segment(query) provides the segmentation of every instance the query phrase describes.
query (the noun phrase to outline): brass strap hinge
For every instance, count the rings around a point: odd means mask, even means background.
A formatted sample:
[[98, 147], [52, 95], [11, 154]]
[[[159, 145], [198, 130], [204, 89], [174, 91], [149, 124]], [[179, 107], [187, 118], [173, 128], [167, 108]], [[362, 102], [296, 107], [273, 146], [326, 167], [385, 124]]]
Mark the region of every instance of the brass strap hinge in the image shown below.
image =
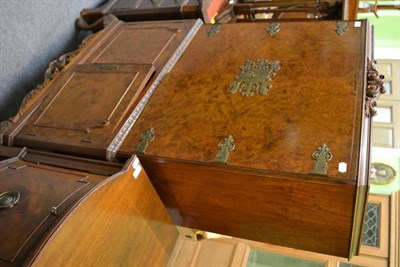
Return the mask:
[[276, 22], [272, 22], [267, 30], [268, 33], [271, 37], [278, 33], [280, 30], [280, 23]]
[[207, 32], [209, 37], [210, 36], [211, 36], [219, 32], [220, 28], [220, 24], [218, 23], [216, 23], [212, 25]]
[[335, 30], [340, 37], [342, 35], [349, 30], [348, 25], [349, 24], [345, 21], [338, 21], [336, 22], [336, 26]]
[[227, 163], [230, 151], [233, 151], [235, 147], [234, 140], [232, 135], [229, 135], [229, 136], [225, 138], [220, 142], [219, 141], [218, 148], [219, 150], [215, 158], [215, 162], [222, 163]]
[[320, 146], [319, 146], [317, 150], [312, 153], [312, 158], [315, 160], [313, 169], [312, 174], [323, 175], [327, 175], [327, 166], [328, 168], [327, 162], [331, 160], [333, 157], [332, 152], [331, 154], [330, 150], [326, 144], [325, 143]]
[[134, 149], [135, 152], [145, 153], [146, 150], [148, 146], [149, 142], [153, 141], [155, 139], [155, 135], [154, 128], [149, 128], [151, 129], [147, 129], [140, 137], [140, 141], [139, 143]]

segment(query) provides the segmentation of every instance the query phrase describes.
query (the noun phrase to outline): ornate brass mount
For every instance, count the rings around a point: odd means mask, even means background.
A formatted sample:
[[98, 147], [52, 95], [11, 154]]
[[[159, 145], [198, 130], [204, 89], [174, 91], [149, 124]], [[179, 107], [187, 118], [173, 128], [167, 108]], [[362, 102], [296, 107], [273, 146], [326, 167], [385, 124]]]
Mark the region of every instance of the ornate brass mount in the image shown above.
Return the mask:
[[367, 79], [366, 102], [366, 107], [365, 105], [366, 115], [369, 117], [375, 116], [378, 112], [374, 109], [377, 105], [377, 100], [381, 94], [387, 93], [384, 87], [385, 77], [384, 75], [380, 75], [376, 66], [376, 60], [372, 60], [368, 58], [367, 73]]
[[140, 137], [140, 141], [138, 145], [134, 148], [134, 151], [142, 153], [145, 153], [146, 148], [147, 149], [149, 142], [153, 141], [155, 139], [155, 135], [154, 128], [149, 128], [151, 129], [147, 129]]
[[213, 24], [210, 28], [207, 33], [208, 33], [208, 36], [211, 36], [219, 32], [220, 26], [220, 24], [218, 23], [214, 23], [216, 24]]
[[241, 71], [240, 75], [236, 77], [236, 81], [235, 81], [230, 84], [231, 89], [227, 92], [234, 94], [239, 90], [243, 96], [252, 96], [257, 92], [263, 96], [267, 95], [268, 89], [272, 88], [271, 78], [276, 75], [276, 73], [280, 68], [280, 62], [278, 61], [269, 62], [268, 60], [264, 59], [259, 59], [256, 61], [246, 61], [244, 65], [241, 67]]
[[337, 21], [335, 30], [340, 37], [342, 35], [349, 30], [347, 25], [349, 24], [345, 21]]
[[323, 175], [327, 175], [327, 162], [331, 160], [333, 157], [327, 145], [324, 142], [317, 150], [312, 153], [312, 157], [315, 161], [312, 173], [314, 174]]
[[229, 156], [229, 152], [233, 150], [234, 150], [235, 146], [233, 137], [234, 136], [230, 135], [228, 137], [223, 139], [218, 145], [219, 152], [217, 154], [215, 158], [215, 162], [222, 163], [227, 163], [228, 158]]
[[274, 22], [273, 23], [272, 22], [267, 30], [268, 34], [272, 37], [273, 36], [280, 31], [280, 23]]
[[10, 192], [5, 192], [1, 194], [0, 195], [0, 209], [3, 208], [11, 208], [19, 201], [20, 197], [20, 193], [16, 191], [8, 191]]

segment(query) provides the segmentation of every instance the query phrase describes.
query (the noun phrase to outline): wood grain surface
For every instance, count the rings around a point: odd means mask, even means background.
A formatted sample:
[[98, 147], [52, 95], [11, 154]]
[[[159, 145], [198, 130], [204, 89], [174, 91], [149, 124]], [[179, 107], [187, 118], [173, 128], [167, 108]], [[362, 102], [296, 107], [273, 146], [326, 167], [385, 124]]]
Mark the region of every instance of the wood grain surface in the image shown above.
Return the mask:
[[350, 184], [309, 181], [305, 181], [293, 175], [265, 174], [258, 172], [214, 165], [168, 159], [155, 159], [150, 156], [142, 156], [141, 160], [162, 200], [167, 207], [176, 224], [187, 227], [294, 248], [344, 257], [348, 257], [350, 248], [353, 223], [353, 213], [357, 188]]
[[[218, 151], [218, 143], [230, 134], [234, 137], [236, 147], [229, 155], [228, 164], [277, 171], [308, 174], [312, 171], [313, 165], [312, 153], [323, 143], [327, 144], [333, 155], [333, 159], [328, 164], [328, 175], [332, 177], [355, 180], [361, 131], [360, 124], [363, 110], [365, 62], [366, 24], [356, 27], [350, 22], [348, 32], [340, 36], [335, 32], [336, 22], [298, 22], [296, 23], [281, 23], [280, 32], [272, 37], [266, 32], [269, 24], [261, 23], [243, 24], [239, 23], [221, 25], [218, 33], [210, 36], [206, 33], [210, 26], [206, 25], [200, 30], [172, 71], [167, 75], [153, 96], [121, 148], [121, 155], [129, 156], [134, 148], [138, 144], [140, 135], [147, 129], [154, 128], [156, 139], [148, 145], [147, 154], [175, 158], [208, 162], [213, 161]], [[240, 68], [246, 60], [255, 61], [259, 59], [266, 59], [270, 61], [280, 61], [281, 68], [272, 79], [272, 86], [266, 97], [259, 94], [249, 97], [242, 96], [239, 92], [234, 94], [228, 94], [229, 86], [241, 72]], [[347, 173], [338, 172], [338, 165], [341, 161], [347, 163]]]
[[[1, 227], [0, 244], [0, 266], [20, 266], [27, 259], [32, 256], [46, 237], [52, 230], [60, 219], [74, 203], [78, 200], [97, 184], [105, 178], [104, 176], [55, 167], [38, 163], [30, 163], [16, 158], [0, 163], [0, 187], [1, 193], [9, 191], [18, 191], [20, 194], [19, 202], [9, 209], [0, 209], [0, 223]], [[52, 214], [51, 210], [55, 206], [57, 214]]]
[[128, 162], [124, 171], [115, 175], [106, 181], [79, 204], [64, 221], [42, 249], [32, 266], [92, 266], [165, 266], [168, 261], [177, 237], [177, 231], [164, 207], [156, 193], [143, 169], [135, 179], [132, 173], [138, 168], [132, 169], [133, 160]]
[[47, 96], [33, 112], [10, 136], [7, 145], [24, 146], [61, 153], [65, 153], [101, 159], [105, 159], [107, 148], [139, 100], [143, 90], [147, 90], [173, 54], [193, 25], [195, 21], [176, 21], [176, 22], [118, 23], [101, 35], [97, 42], [91, 43], [90, 48], [78, 56], [77, 60], [46, 89]]

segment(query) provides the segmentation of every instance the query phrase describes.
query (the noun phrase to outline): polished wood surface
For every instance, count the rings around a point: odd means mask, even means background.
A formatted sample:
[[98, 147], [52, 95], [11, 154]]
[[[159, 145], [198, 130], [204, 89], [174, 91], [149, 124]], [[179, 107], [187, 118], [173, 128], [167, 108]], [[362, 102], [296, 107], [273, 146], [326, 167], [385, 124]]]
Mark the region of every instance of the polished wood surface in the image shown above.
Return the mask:
[[[120, 160], [131, 156], [146, 129], [154, 128], [155, 136], [143, 154], [138, 154], [163, 201], [167, 206], [175, 222], [180, 225], [269, 243], [344, 257], [356, 256], [360, 243], [360, 235], [367, 194], [371, 121], [365, 112], [366, 57], [371, 55], [369, 49], [370, 27], [367, 22], [348, 22], [349, 30], [340, 36], [335, 30], [336, 21], [281, 23], [279, 32], [272, 37], [267, 33], [268, 23], [239, 24], [222, 24], [216, 34], [209, 35], [210, 26], [206, 25], [200, 30], [174, 68], [163, 80], [124, 142], [119, 153]], [[281, 69], [270, 80], [272, 87], [265, 96], [256, 93], [252, 96], [242, 96], [239, 91], [234, 94], [227, 93], [246, 60], [255, 61], [259, 59], [280, 62]], [[328, 145], [333, 157], [328, 163], [327, 175], [312, 175], [314, 163], [312, 153], [323, 143]], [[233, 136], [235, 147], [230, 153], [226, 164], [215, 163], [219, 143], [229, 135]], [[338, 165], [342, 162], [347, 166], [346, 171], [339, 171]]]
[[61, 153], [78, 155], [101, 159], [106, 159], [106, 150], [139, 100], [142, 92], [147, 90], [159, 75], [190, 29], [194, 25], [194, 21], [173, 21], [171, 22], [129, 23], [115, 23], [103, 32], [96, 34], [99, 39], [84, 54], [79, 54], [73, 65], [66, 70], [50, 85], [44, 98], [36, 100], [36, 108], [25, 119], [6, 133], [7, 145], [22, 146]]
[[[362, 116], [364, 67], [365, 52], [362, 48], [365, 44], [366, 24], [356, 27], [350, 22], [348, 32], [340, 36], [335, 32], [335, 22], [304, 22], [302, 23], [281, 23], [281, 31], [271, 38], [266, 31], [268, 25], [262, 23], [221, 25], [219, 32], [211, 37], [206, 33], [210, 26], [205, 26], [198, 33], [174, 69], [165, 77], [122, 146], [121, 151], [129, 156], [146, 129], [154, 128], [156, 139], [147, 147], [146, 154], [176, 158], [209, 162], [213, 161], [218, 151], [218, 143], [231, 134], [235, 142], [235, 149], [229, 153], [228, 165], [243, 166], [260, 169], [307, 174], [312, 171], [313, 161], [311, 155], [321, 144], [326, 143], [333, 154], [333, 159], [329, 162], [328, 175], [331, 177], [356, 180], [357, 163], [360, 135], [360, 120]], [[280, 60], [281, 68], [272, 79], [272, 86], [267, 96], [255, 95], [251, 97], [242, 97], [239, 92], [232, 94], [228, 93], [229, 86], [240, 73], [241, 68], [245, 60], [266, 59], [270, 61]], [[338, 165], [341, 161], [347, 163], [347, 173], [338, 172]]]
[[[357, 188], [350, 184], [345, 184], [340, 182], [332, 183], [328, 181], [308, 181], [301, 176], [246, 170], [192, 162], [181, 161], [170, 159], [155, 159], [150, 156], [141, 156], [142, 162], [162, 200], [168, 208], [174, 220], [178, 225], [253, 240], [294, 248], [344, 257], [348, 257], [349, 253], [353, 222], [353, 213]], [[366, 187], [360, 190], [366, 191]]]
[[111, 177], [83, 200], [68, 216], [49, 240], [31, 266], [162, 266], [166, 266], [177, 238], [177, 231], [164, 207], [152, 186], [143, 168], [135, 180], [133, 174], [139, 167], [133, 168], [134, 158], [126, 164], [125, 170]]
[[1, 227], [0, 244], [0, 266], [19, 266], [28, 259], [33, 256], [39, 245], [54, 228], [60, 220], [77, 200], [78, 200], [106, 177], [106, 176], [77, 171], [70, 169], [59, 168], [40, 163], [39, 161], [32, 163], [16, 158], [0, 162], [0, 185], [1, 193], [11, 191], [18, 191], [20, 194], [20, 199], [12, 208], [0, 209], [0, 223]]

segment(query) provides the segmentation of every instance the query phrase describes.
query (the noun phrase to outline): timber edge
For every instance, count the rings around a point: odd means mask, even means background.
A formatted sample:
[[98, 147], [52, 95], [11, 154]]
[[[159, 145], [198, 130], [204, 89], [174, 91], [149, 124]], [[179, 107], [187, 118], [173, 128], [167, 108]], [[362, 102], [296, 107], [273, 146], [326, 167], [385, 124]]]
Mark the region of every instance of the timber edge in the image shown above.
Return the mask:
[[[0, 122], [0, 145], [4, 144], [3, 137], [7, 131], [13, 127], [16, 123], [20, 121], [23, 116], [32, 108], [37, 101], [47, 90], [52, 80], [58, 76], [77, 56], [85, 48], [90, 46], [88, 45], [94, 41], [96, 34], [89, 34], [81, 43], [76, 50], [67, 53], [62, 55], [58, 58], [50, 62], [50, 63], [44, 74], [44, 79], [43, 83], [38, 85], [25, 96], [22, 101], [19, 109], [16, 115], [6, 120]], [[104, 28], [106, 28], [118, 20], [114, 15], [107, 15], [104, 19]]]

